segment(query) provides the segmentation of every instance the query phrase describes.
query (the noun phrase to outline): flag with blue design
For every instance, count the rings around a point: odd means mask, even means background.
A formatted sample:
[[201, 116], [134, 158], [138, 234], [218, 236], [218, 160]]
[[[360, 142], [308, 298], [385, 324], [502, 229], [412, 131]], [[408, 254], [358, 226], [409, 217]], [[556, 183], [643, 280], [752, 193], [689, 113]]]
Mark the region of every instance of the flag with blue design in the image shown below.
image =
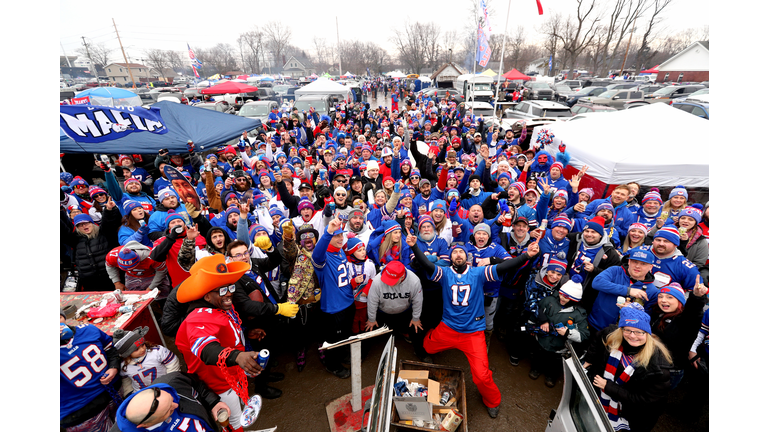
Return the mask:
[[491, 55], [491, 51], [487, 36], [480, 25], [478, 27], [478, 50], [476, 54], [476, 60], [481, 67], [486, 67], [490, 59]]
[[549, 64], [548, 64], [550, 72], [552, 69], [552, 56], [550, 56], [549, 60]]
[[486, 38], [489, 38], [492, 33], [492, 28], [487, 8], [487, 0], [480, 0], [479, 7], [479, 13], [481, 26], [485, 34]]

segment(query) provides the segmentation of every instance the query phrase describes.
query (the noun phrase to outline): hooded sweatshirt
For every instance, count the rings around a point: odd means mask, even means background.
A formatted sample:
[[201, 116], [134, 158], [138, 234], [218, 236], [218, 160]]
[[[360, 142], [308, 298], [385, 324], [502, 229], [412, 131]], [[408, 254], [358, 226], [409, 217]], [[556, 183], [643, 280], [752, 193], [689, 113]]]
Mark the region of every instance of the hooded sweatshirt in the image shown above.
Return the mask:
[[389, 314], [398, 314], [410, 309], [412, 310], [411, 317], [412, 320], [420, 320], [423, 300], [423, 295], [419, 278], [410, 270], [406, 269], [406, 278], [400, 283], [394, 286], [386, 285], [381, 279], [381, 273], [376, 276], [368, 293], [368, 307], [367, 309], [368, 321], [376, 321], [376, 315], [379, 310], [384, 313]]

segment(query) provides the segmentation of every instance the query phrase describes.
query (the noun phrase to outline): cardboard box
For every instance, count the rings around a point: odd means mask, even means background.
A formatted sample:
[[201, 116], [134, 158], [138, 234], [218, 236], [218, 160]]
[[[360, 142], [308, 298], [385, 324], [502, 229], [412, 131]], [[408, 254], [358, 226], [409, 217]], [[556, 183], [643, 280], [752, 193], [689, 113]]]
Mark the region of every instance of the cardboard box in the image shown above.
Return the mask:
[[413, 420], [418, 419], [427, 421], [432, 419], [433, 405], [438, 405], [440, 397], [439, 392], [440, 386], [438, 382], [428, 379], [429, 371], [423, 370], [401, 370], [398, 377], [406, 380], [410, 383], [417, 383], [427, 388], [428, 392], [427, 397], [399, 397], [395, 396], [393, 400], [400, 419], [407, 420]]

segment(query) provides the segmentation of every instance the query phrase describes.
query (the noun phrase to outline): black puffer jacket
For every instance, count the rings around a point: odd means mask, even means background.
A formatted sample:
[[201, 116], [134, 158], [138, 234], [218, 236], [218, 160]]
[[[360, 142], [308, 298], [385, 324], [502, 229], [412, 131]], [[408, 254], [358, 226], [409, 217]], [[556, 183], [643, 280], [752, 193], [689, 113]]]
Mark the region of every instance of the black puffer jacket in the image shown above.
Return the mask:
[[104, 275], [108, 278], [106, 270], [106, 256], [111, 250], [119, 245], [117, 234], [120, 225], [121, 215], [117, 207], [110, 210], [104, 209], [103, 216], [98, 236], [93, 239], [89, 239], [77, 231], [73, 223], [64, 211], [60, 211], [60, 233], [61, 241], [71, 247], [74, 253], [73, 260], [82, 278], [91, 278]]
[[[614, 400], [622, 404], [620, 415], [628, 421], [630, 427], [633, 432], [640, 432], [652, 430], [663, 410], [665, 402], [671, 386], [669, 371], [672, 367], [666, 360], [662, 354], [657, 350], [647, 367], [637, 367], [629, 380], [625, 384], [620, 386], [613, 381], [606, 382], [605, 393]], [[591, 364], [587, 370], [589, 381], [593, 382], [594, 376], [598, 375], [602, 377], [610, 354], [604, 342], [608, 335], [619, 327], [615, 325], [610, 325], [598, 333], [584, 358], [584, 362]], [[624, 343], [624, 354], [632, 355], [639, 351]], [[617, 375], [622, 373], [624, 369], [620, 363], [617, 369]], [[599, 395], [600, 389], [594, 388]]]
[[663, 331], [660, 327], [663, 320], [663, 314], [657, 304], [653, 308], [651, 326], [653, 333], [659, 336], [673, 356], [675, 369], [684, 369], [688, 363], [688, 351], [698, 335], [703, 314], [703, 309], [707, 301], [707, 296], [697, 297], [691, 292], [687, 300], [682, 313], [666, 321]]

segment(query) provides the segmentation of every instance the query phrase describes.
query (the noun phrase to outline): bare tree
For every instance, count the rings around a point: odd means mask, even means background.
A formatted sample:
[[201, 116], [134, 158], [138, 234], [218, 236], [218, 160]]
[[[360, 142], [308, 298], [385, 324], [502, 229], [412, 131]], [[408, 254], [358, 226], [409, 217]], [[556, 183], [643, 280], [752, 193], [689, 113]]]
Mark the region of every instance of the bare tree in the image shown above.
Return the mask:
[[522, 25], [518, 25], [517, 29], [516, 29], [514, 34], [509, 38], [508, 43], [510, 46], [509, 50], [510, 54], [510, 61], [513, 67], [520, 70], [520, 59], [525, 42], [525, 30]]
[[111, 54], [113, 50], [108, 48], [102, 43], [93, 43], [89, 38], [85, 41], [89, 49], [87, 50], [83, 47], [77, 49], [76, 52], [83, 56], [88, 56], [90, 53], [90, 57], [97, 67], [102, 69], [106, 66], [111, 63]]
[[[537, 30], [546, 36], [543, 44], [544, 52], [552, 58], [552, 70], [556, 69], [556, 65], [558, 58], [558, 49], [563, 31], [563, 21], [562, 16], [558, 13], [549, 16], [548, 20]], [[550, 70], [547, 75], [550, 76], [552, 71]]]
[[459, 32], [455, 29], [443, 31], [442, 36], [442, 54], [440, 63], [445, 63], [453, 60], [453, 55], [456, 55], [456, 50], [458, 46], [459, 40]]
[[183, 53], [179, 51], [169, 50], [165, 51], [166, 64], [178, 72], [183, 70], [187, 67], [188, 63], [186, 60], [186, 53], [182, 54]]
[[146, 64], [146, 65], [155, 70], [158, 74], [163, 75], [163, 71], [168, 65], [166, 54], [164, 50], [156, 49], [145, 50], [143, 60]]
[[420, 73], [423, 67], [436, 65], [437, 59], [440, 51], [438, 42], [440, 34], [440, 29], [436, 24], [432, 23], [425, 24], [418, 22], [412, 24], [407, 19], [402, 31], [396, 27], [393, 35], [390, 39], [396, 46], [400, 60], [408, 66], [409, 70], [415, 73]]
[[237, 70], [237, 64], [234, 47], [229, 44], [219, 43], [210, 49], [209, 54], [210, 60], [209, 62], [217, 74], [224, 75], [227, 71]]
[[280, 22], [274, 20], [267, 23], [263, 28], [266, 45], [272, 53], [275, 67], [279, 67], [283, 65], [282, 59], [286, 48], [289, 45], [292, 34], [291, 29]]
[[244, 69], [253, 73], [261, 73], [261, 68], [260, 57], [264, 50], [264, 34], [258, 30], [252, 30], [239, 35], [238, 39], [238, 43], [241, 47], [243, 51], [242, 60]]
[[568, 70], [572, 68], [577, 58], [594, 39], [598, 23], [601, 19], [596, 8], [597, 0], [576, 0], [577, 8], [575, 17], [569, 16], [565, 22], [561, 32], [549, 36], [555, 36], [562, 42], [564, 55], [561, 68]]
[[623, 53], [622, 49], [626, 49], [626, 44], [622, 45], [623, 40], [630, 32], [634, 24], [635, 20], [641, 17], [648, 7], [648, 0], [616, 0], [612, 12], [608, 18], [606, 39], [602, 49], [601, 58], [600, 75], [607, 74], [608, 70], [616, 66], [617, 58]]
[[643, 69], [653, 66], [644, 64], [651, 58], [657, 53], [650, 47], [651, 43], [655, 37], [655, 33], [657, 26], [664, 18], [660, 15], [666, 7], [670, 4], [672, 0], [653, 0], [653, 4], [649, 10], [650, 14], [642, 38], [636, 59], [637, 67]]

